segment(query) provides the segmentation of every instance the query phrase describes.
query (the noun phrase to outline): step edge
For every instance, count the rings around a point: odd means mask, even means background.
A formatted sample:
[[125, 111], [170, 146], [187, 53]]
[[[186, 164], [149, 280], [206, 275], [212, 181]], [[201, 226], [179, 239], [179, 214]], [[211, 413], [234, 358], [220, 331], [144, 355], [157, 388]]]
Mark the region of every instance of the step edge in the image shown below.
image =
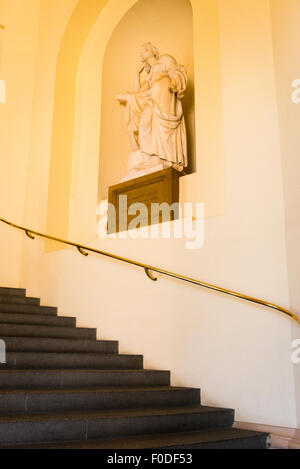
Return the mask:
[[[0, 415], [0, 424], [19, 423], [39, 423], [67, 421], [82, 421], [87, 422], [93, 420], [102, 420], [125, 419], [129, 416], [132, 418], [141, 418], [157, 416], [163, 416], [194, 415], [202, 415], [207, 414], [211, 415], [216, 414], [226, 414], [231, 417], [234, 413], [234, 409], [218, 408], [210, 407], [199, 405], [188, 405], [186, 406], [166, 407], [160, 408], [134, 409], [115, 409], [103, 411], [103, 409], [99, 411], [84, 411], [81, 416], [80, 411], [71, 411], [47, 413], [29, 414]], [[204, 412], [197, 412], [195, 408], [204, 409]], [[138, 416], [131, 413], [137, 411], [141, 412]], [[109, 413], [114, 413], [117, 415], [109, 415]], [[119, 410], [122, 414], [116, 414]], [[148, 412], [143, 414], [146, 409]], [[151, 410], [151, 414], [147, 413]]]
[[174, 393], [178, 392], [195, 393], [200, 394], [201, 390], [197, 388], [184, 388], [169, 386], [157, 385], [144, 387], [140, 386], [140, 387], [122, 385], [120, 386], [110, 386], [103, 386], [71, 388], [57, 388], [41, 389], [37, 388], [31, 389], [0, 389], [0, 395], [18, 395], [22, 394], [35, 395], [45, 395], [49, 394], [53, 395], [56, 394], [61, 395], [61, 394], [100, 393], [114, 393], [114, 394], [127, 392], [129, 393], [140, 392], [138, 393], [147, 392], [157, 392]]

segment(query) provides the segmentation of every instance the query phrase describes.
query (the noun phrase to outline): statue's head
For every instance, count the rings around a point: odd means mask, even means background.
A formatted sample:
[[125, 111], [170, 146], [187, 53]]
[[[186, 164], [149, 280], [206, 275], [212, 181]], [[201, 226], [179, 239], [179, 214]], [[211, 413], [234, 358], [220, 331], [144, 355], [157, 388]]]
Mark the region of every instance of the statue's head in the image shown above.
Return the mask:
[[159, 53], [158, 49], [149, 42], [145, 44], [144, 44], [141, 49], [141, 59], [146, 62], [151, 58], [157, 58], [159, 57]]

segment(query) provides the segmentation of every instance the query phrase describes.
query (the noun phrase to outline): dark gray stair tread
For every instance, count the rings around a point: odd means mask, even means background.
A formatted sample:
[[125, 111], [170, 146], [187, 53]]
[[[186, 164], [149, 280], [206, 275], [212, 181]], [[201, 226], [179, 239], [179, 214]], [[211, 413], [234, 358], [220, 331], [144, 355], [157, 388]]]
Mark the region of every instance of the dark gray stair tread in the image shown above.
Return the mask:
[[14, 288], [0, 287], [0, 295], [3, 296], [23, 296], [23, 298], [26, 294], [26, 289], [16, 288]]
[[32, 304], [22, 304], [0, 303], [0, 312], [6, 313], [10, 313], [29, 314], [36, 314], [52, 316], [57, 316], [57, 307], [45, 306], [36, 305]]
[[32, 297], [12, 296], [13, 295], [8, 296], [2, 295], [0, 293], [0, 304], [13, 304], [18, 305], [22, 304], [27, 305], [34, 305], [39, 306], [40, 304], [40, 300], [41, 299]]
[[74, 386], [97, 386], [144, 385], [170, 385], [170, 372], [163, 370], [146, 370], [142, 369], [136, 370], [96, 370], [87, 369], [83, 370], [79, 369], [69, 370], [64, 369], [58, 370], [25, 370], [10, 369], [4, 370], [0, 370], [0, 387], [7, 388], [17, 387], [23, 389], [33, 388], [32, 386], [43, 388], [71, 387]]
[[102, 409], [141, 408], [163, 406], [169, 406], [200, 405], [200, 389], [164, 386], [156, 387], [123, 387], [101, 387], [49, 390], [39, 390], [35, 389], [23, 390], [0, 390], [0, 411], [2, 415], [6, 415], [16, 413], [38, 413], [42, 412], [67, 411], [98, 410]]
[[198, 414], [231, 413], [235, 412], [231, 409], [204, 406], [200, 406], [189, 406], [160, 408], [138, 409], [119, 409], [95, 411], [83, 411], [56, 413], [25, 414], [10, 415], [0, 416], [0, 424], [5, 423], [34, 422], [56, 421], [63, 420], [74, 421], [83, 420], [87, 421], [103, 419], [116, 419], [138, 417], [170, 416]]
[[123, 355], [115, 354], [93, 353], [86, 353], [82, 354], [70, 353], [38, 352], [6, 352], [6, 364], [0, 365], [0, 369], [11, 369], [34, 368], [32, 369], [43, 368], [55, 369], [58, 368], [68, 368], [73, 369], [85, 367], [87, 368], [102, 369], [138, 369], [143, 368], [143, 356], [139, 355]]
[[33, 352], [65, 352], [112, 353], [118, 353], [118, 347], [119, 345], [117, 341], [106, 341], [91, 339], [79, 339], [57, 338], [20, 337], [5, 337], [6, 349], [7, 352], [18, 352], [22, 351]]
[[0, 326], [0, 338], [3, 338], [7, 336], [16, 337], [21, 337], [56, 338], [70, 338], [77, 339], [75, 338], [83, 339], [81, 338], [90, 339], [96, 339], [96, 329], [84, 328], [62, 327], [53, 326], [33, 325], [5, 324], [1, 323]]
[[34, 314], [20, 313], [7, 312], [7, 313], [0, 311], [0, 323], [7, 324], [37, 325], [52, 325], [60, 327], [62, 326], [69, 327], [76, 327], [76, 318], [72, 317], [55, 316], [47, 315]]
[[198, 406], [183, 406], [177, 407], [106, 410], [96, 411], [58, 412], [35, 414], [20, 414], [8, 416], [0, 416], [0, 445], [52, 442], [63, 441], [95, 440], [105, 438], [125, 437], [144, 434], [185, 432], [196, 431], [206, 428], [219, 427], [229, 427], [233, 425], [234, 419], [234, 411], [227, 409], [210, 408]]
[[167, 386], [139, 387], [120, 386], [116, 387], [105, 387], [99, 386], [97, 387], [90, 387], [59, 389], [55, 390], [37, 389], [36, 388], [32, 389], [23, 390], [17, 389], [6, 390], [0, 389], [0, 401], [2, 396], [9, 395], [43, 395], [56, 393], [60, 395], [67, 394], [91, 393], [122, 393], [125, 391], [129, 393], [142, 392], [165, 392], [188, 391], [199, 391], [198, 388], [185, 387]]
[[230, 428], [214, 428], [194, 432], [147, 435], [140, 435], [132, 437], [95, 440], [46, 444], [21, 446], [18, 448], [39, 449], [113, 449], [119, 450], [134, 449], [162, 449], [191, 448], [207, 449], [205, 448], [218, 449], [228, 448], [235, 449], [267, 449], [268, 434]]

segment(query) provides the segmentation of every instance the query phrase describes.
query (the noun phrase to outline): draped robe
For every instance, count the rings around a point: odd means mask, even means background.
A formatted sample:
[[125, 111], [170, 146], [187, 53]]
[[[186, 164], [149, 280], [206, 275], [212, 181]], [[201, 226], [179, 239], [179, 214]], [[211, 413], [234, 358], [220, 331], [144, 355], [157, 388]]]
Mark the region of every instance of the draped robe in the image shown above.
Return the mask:
[[152, 67], [147, 79], [148, 85], [148, 90], [132, 93], [128, 93], [128, 99], [126, 109], [126, 120], [129, 132], [133, 132], [139, 136], [139, 144], [141, 151], [149, 155], [157, 156], [162, 160], [168, 162], [180, 172], [188, 165], [187, 156], [187, 148], [186, 129], [181, 100], [187, 87], [187, 73], [182, 65], [173, 64], [169, 66], [162, 61]]

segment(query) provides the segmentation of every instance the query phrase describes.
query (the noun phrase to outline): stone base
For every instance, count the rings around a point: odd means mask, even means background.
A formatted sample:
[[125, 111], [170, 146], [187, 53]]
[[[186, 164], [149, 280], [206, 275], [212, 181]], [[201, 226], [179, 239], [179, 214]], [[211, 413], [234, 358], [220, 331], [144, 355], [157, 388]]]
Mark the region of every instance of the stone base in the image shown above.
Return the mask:
[[[163, 222], [168, 220], [163, 218], [162, 212], [157, 220], [151, 217], [151, 205], [166, 203], [170, 206], [174, 203], [179, 202], [179, 183], [180, 173], [172, 168], [168, 168], [161, 171], [155, 172], [142, 177], [118, 184], [109, 188], [109, 203], [115, 207], [116, 213], [116, 218], [109, 207], [108, 213], [108, 234], [119, 232]], [[142, 204], [147, 208], [147, 212], [134, 210], [135, 215], [129, 215], [128, 211], [131, 205], [139, 203]], [[172, 211], [170, 220], [178, 219], [179, 214]], [[138, 217], [139, 215], [139, 223], [136, 227], [129, 224]], [[127, 200], [121, 196], [127, 196]]]
[[140, 171], [137, 170], [133, 171], [126, 176], [120, 179], [120, 183], [126, 182], [142, 177], [146, 175], [155, 173], [164, 169], [165, 169], [164, 164], [158, 164], [158, 165], [149, 169], [139, 170]]
[[158, 156], [152, 155], [145, 153], [140, 150], [138, 150], [130, 154], [128, 162], [128, 174], [120, 180], [121, 183], [145, 176], [146, 175], [166, 169], [172, 167], [172, 163], [162, 160]]

